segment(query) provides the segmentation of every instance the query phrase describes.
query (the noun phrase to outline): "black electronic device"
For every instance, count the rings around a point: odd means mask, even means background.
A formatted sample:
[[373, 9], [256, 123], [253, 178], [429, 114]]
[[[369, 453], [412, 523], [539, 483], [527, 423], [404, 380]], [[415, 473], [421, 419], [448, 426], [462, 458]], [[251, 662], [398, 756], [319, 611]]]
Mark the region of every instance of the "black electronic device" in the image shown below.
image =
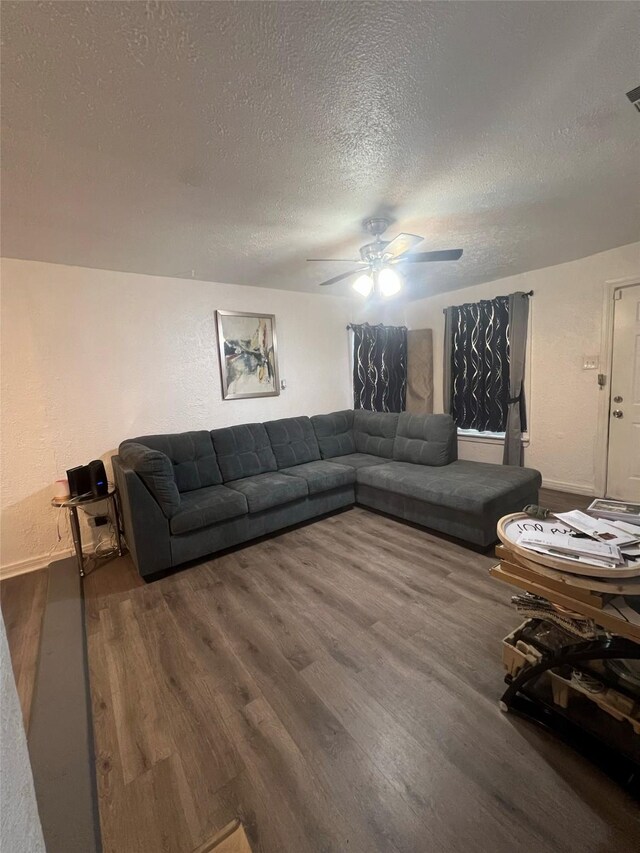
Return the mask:
[[92, 490], [91, 480], [89, 466], [85, 465], [81, 465], [67, 470], [67, 478], [69, 486], [69, 493], [71, 497], [77, 497], [91, 494]]
[[100, 460], [93, 460], [88, 465], [90, 485], [90, 491], [94, 497], [106, 496], [108, 492], [108, 483], [104, 463]]

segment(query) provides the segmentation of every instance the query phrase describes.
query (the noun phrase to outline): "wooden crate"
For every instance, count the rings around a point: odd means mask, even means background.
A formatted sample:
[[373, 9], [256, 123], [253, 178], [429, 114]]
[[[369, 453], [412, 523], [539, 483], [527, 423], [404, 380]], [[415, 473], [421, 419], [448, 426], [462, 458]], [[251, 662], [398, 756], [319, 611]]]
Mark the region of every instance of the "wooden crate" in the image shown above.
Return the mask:
[[542, 658], [542, 654], [538, 649], [522, 640], [516, 640], [516, 635], [532, 620], [526, 620], [520, 626], [503, 639], [503, 647], [502, 658], [504, 667], [507, 673], [515, 678], [523, 667], [536, 665]]
[[572, 695], [579, 694], [587, 698], [598, 706], [602, 710], [619, 721], [627, 721], [632, 727], [635, 734], [640, 736], [640, 703], [635, 702], [612, 688], [606, 688], [600, 693], [593, 693], [587, 690], [572, 680], [566, 679], [550, 669], [553, 698], [554, 703], [567, 710]]

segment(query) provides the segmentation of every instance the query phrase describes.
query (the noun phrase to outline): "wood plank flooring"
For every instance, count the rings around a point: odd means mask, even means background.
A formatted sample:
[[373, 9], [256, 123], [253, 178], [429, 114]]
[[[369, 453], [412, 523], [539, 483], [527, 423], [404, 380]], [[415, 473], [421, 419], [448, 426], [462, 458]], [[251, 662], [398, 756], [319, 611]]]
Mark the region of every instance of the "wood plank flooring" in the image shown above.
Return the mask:
[[43, 620], [47, 599], [49, 576], [49, 569], [45, 568], [3, 580], [0, 584], [0, 603], [5, 624], [12, 665], [23, 716], [25, 731], [29, 731], [32, 703], [36, 679]]
[[635, 804], [606, 777], [567, 747], [520, 719], [499, 713], [497, 701], [503, 689], [500, 640], [518, 623], [506, 590], [487, 575], [495, 559], [386, 517], [355, 508], [211, 560], [149, 585], [137, 586], [125, 559], [86, 580], [87, 628], [101, 827], [105, 853], [190, 853], [234, 817], [241, 817], [254, 850], [266, 853], [377, 853], [475, 853], [526, 853], [632, 851], [640, 846], [640, 825]]

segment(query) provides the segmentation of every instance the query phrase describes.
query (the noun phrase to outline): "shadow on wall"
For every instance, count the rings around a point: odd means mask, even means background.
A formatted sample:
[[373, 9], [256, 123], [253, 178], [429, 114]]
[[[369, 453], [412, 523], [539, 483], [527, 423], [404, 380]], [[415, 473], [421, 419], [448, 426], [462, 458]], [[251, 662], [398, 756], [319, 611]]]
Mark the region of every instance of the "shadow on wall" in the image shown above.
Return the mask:
[[[46, 563], [66, 556], [74, 551], [68, 512], [64, 509], [53, 507], [51, 503], [55, 489], [54, 481], [18, 501], [9, 504], [3, 509], [0, 524], [2, 535], [0, 539], [0, 572], [7, 573], [29, 563]], [[110, 535], [111, 526], [93, 527], [89, 524], [89, 516], [109, 515], [107, 501], [97, 501], [79, 512], [83, 550], [93, 552], [101, 540]], [[111, 459], [117, 452], [117, 448], [102, 454], [99, 458], [104, 462], [109, 482], [113, 482]], [[25, 559], [23, 554], [33, 554], [35, 550], [36, 556]], [[60, 478], [66, 476], [63, 471], [58, 474]]]
[[[2, 539], [0, 546], [0, 567], [4, 573], [27, 563], [43, 561], [66, 555], [70, 549], [72, 541], [67, 522], [60, 515], [60, 542], [57, 535], [58, 510], [50, 505], [54, 489], [51, 484], [3, 508], [1, 521]], [[25, 559], [23, 554], [32, 554], [36, 548], [38, 556]]]

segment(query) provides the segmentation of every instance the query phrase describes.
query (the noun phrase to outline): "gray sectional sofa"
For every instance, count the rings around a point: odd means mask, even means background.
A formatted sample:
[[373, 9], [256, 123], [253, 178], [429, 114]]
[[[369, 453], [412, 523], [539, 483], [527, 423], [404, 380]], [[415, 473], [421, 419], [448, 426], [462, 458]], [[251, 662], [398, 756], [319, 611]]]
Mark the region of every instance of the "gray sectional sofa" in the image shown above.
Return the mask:
[[397, 414], [347, 410], [324, 415], [291, 418], [204, 431], [138, 437], [123, 442], [112, 463], [119, 492], [126, 538], [134, 562], [142, 576], [148, 576], [297, 523], [358, 503], [484, 547], [495, 541], [496, 522], [503, 514], [520, 510], [526, 503], [536, 503], [541, 480], [537, 470], [457, 460], [457, 431], [450, 416]]

